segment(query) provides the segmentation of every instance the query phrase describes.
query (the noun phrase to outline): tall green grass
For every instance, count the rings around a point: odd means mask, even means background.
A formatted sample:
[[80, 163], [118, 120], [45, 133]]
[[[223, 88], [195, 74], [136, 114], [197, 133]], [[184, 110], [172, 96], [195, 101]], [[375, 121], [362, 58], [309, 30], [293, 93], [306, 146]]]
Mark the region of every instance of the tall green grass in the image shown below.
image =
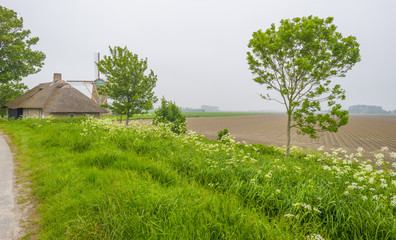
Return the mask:
[[165, 126], [156, 127], [135, 123], [128, 129], [106, 120], [89, 119], [45, 120], [31, 119], [0, 123], [0, 128], [9, 134], [23, 156], [21, 164], [22, 170], [30, 172], [33, 183], [33, 193], [40, 203], [41, 226], [40, 239], [302, 239], [396, 239], [396, 224], [394, 218], [396, 207], [394, 167], [386, 165], [380, 155], [389, 154], [385, 148], [377, 153], [376, 162], [382, 169], [370, 168], [370, 164], [361, 158], [360, 151], [356, 154], [346, 156], [340, 148], [331, 153], [307, 153], [294, 147], [290, 159], [284, 160], [282, 149], [260, 145], [245, 145], [237, 143], [229, 136], [223, 137], [221, 141], [211, 141], [191, 132], [186, 135], [175, 135]]

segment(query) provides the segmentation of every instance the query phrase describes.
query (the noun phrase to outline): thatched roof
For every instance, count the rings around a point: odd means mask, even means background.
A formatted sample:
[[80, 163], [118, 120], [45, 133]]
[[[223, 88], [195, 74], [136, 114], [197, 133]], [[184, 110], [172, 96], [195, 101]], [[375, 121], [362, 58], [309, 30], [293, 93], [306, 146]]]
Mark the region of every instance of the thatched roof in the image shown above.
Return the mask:
[[108, 112], [98, 104], [64, 81], [55, 81], [57, 82], [42, 83], [32, 89], [23, 95], [7, 104], [4, 106], [10, 109], [25, 108], [39, 108], [43, 109], [43, 112], [54, 113], [103, 113]]

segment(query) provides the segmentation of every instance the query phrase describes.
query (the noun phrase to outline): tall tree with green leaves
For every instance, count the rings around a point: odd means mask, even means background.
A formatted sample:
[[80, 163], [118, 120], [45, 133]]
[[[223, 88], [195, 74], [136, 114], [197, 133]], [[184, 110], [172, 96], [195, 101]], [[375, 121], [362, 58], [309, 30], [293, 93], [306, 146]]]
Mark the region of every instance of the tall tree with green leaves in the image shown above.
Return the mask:
[[[345, 100], [345, 92], [339, 84], [332, 84], [332, 77], [345, 77], [346, 72], [352, 68], [360, 59], [359, 45], [354, 36], [343, 37], [341, 33], [336, 31], [337, 27], [333, 23], [333, 18], [329, 17], [325, 19], [310, 16], [306, 17], [282, 20], [278, 28], [273, 24], [265, 31], [254, 32], [248, 46], [252, 50], [246, 54], [249, 67], [254, 76], [254, 81], [265, 86], [268, 92], [260, 95], [263, 99], [277, 101], [285, 106], [287, 115], [287, 126], [286, 131], [287, 135], [286, 152], [286, 158], [290, 151], [290, 132], [292, 128], [297, 128], [297, 134], [307, 134], [313, 138], [317, 138], [317, 132], [324, 131], [337, 132], [340, 127], [348, 123], [348, 112], [342, 110], [338, 100]], [[324, 103], [329, 109], [327, 113], [321, 113]], [[278, 93], [277, 97], [273, 96], [273, 92]]]
[[33, 50], [32, 46], [36, 45], [39, 40], [39, 37], [29, 37], [30, 33], [30, 30], [23, 29], [23, 21], [22, 17], [18, 17], [17, 13], [0, 5], [0, 83], [4, 83], [6, 84], [12, 82], [19, 83], [23, 77], [39, 72], [44, 63], [45, 56], [43, 52], [37, 50]]
[[[32, 46], [38, 43], [39, 37], [29, 37], [30, 33], [30, 30], [23, 29], [23, 21], [22, 17], [18, 17], [17, 13], [0, 5], [0, 107], [6, 104], [22, 94], [27, 90], [27, 86], [20, 82], [22, 78], [40, 71], [44, 63], [45, 55], [40, 51], [32, 50]], [[5, 109], [0, 108], [0, 114], [3, 118], [5, 114]]]
[[136, 114], [142, 114], [153, 108], [153, 104], [158, 100], [153, 90], [156, 85], [157, 77], [151, 69], [147, 74], [147, 59], [139, 59], [138, 55], [131, 52], [126, 47], [122, 48], [117, 46], [113, 48], [109, 47], [110, 52], [110, 56], [103, 56], [105, 58], [97, 63], [98, 70], [106, 76], [107, 80], [104, 86], [99, 89], [102, 95], [106, 95], [113, 100], [112, 105], [104, 105], [119, 114], [123, 114], [127, 116], [125, 126], [128, 126], [129, 118]]

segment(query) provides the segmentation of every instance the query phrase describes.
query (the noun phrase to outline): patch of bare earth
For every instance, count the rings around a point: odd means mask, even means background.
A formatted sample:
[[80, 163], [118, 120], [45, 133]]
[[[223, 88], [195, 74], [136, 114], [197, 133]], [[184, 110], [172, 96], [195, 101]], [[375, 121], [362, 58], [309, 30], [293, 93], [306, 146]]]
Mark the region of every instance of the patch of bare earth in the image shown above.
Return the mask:
[[16, 206], [13, 211], [15, 216], [14, 220], [14, 224], [13, 235], [14, 239], [36, 239], [38, 234], [39, 224], [38, 220], [39, 216], [37, 213], [36, 209], [38, 206], [38, 202], [34, 198], [31, 192], [31, 182], [29, 178], [29, 172], [21, 170], [21, 164], [18, 153], [17, 148], [12, 142], [8, 136], [0, 132], [8, 144], [12, 153], [14, 165], [14, 169], [13, 190], [15, 205]]
[[[351, 152], [355, 151], [359, 147], [363, 147], [367, 153], [372, 153], [380, 149], [385, 146], [391, 151], [396, 152], [396, 116], [360, 115], [350, 115], [349, 122], [346, 126], [341, 127], [337, 133], [322, 132], [318, 134], [318, 139], [312, 139], [305, 135], [298, 135], [294, 129], [291, 137], [292, 145], [314, 149], [323, 146], [327, 149], [340, 147]], [[261, 143], [267, 145], [276, 145], [281, 146], [286, 144], [286, 126], [287, 116], [284, 114], [270, 114], [268, 115], [244, 116], [230, 117], [192, 118], [187, 119], [187, 128], [205, 136], [211, 139], [217, 139], [217, 131], [227, 128], [234, 137], [239, 141], [245, 141], [248, 143]]]

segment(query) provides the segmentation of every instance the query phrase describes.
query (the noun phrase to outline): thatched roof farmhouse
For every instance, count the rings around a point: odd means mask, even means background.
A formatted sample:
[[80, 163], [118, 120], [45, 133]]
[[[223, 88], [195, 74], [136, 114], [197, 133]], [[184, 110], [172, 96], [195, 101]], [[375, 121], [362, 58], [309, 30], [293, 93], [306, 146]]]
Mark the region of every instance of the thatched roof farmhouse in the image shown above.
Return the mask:
[[89, 115], [96, 117], [99, 117], [101, 113], [107, 113], [106, 109], [100, 107], [100, 105], [61, 79], [61, 74], [54, 74], [54, 78], [53, 82], [44, 83], [40, 84], [21, 96], [8, 103], [4, 107], [8, 108], [8, 117], [16, 119], [23, 116], [24, 118], [35, 117], [44, 118], [50, 116], [62, 118], [75, 117], [79, 117]]

